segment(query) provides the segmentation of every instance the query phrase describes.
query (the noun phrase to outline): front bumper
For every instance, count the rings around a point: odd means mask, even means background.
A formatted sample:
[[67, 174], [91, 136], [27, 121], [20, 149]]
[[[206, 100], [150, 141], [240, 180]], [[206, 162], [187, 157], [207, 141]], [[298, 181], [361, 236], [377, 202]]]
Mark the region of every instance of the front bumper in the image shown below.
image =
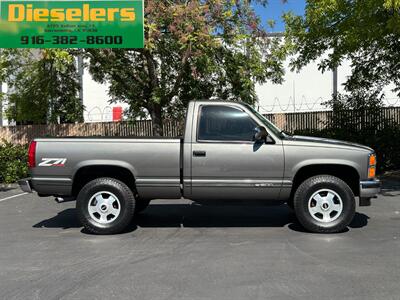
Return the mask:
[[22, 191], [30, 193], [32, 193], [31, 180], [30, 178], [24, 178], [26, 179], [22, 179], [18, 181], [18, 183]]
[[379, 180], [375, 179], [374, 180], [362, 181], [360, 181], [360, 198], [373, 198], [377, 196], [380, 193], [381, 189], [381, 183]]

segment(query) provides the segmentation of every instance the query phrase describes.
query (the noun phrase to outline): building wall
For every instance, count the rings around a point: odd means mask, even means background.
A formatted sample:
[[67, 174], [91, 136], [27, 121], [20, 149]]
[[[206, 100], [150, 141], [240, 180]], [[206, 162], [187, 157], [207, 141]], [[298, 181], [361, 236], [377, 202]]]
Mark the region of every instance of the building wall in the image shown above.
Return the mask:
[[290, 112], [310, 110], [319, 110], [323, 108], [320, 103], [325, 99], [328, 99], [332, 93], [332, 72], [328, 72], [322, 73], [318, 70], [317, 63], [311, 63], [298, 73], [296, 72], [291, 72], [288, 65], [288, 61], [285, 64], [285, 72], [284, 81], [281, 85], [268, 82], [262, 85], [258, 84], [256, 87], [256, 91], [259, 99], [259, 110], [264, 113], [275, 112]]
[[108, 84], [100, 84], [94, 81], [89, 73], [85, 69], [83, 76], [83, 103], [85, 107], [84, 118], [86, 122], [109, 122], [113, 120], [112, 108], [117, 106], [121, 106], [125, 107], [125, 105], [121, 103], [111, 104], [109, 103], [110, 97], [108, 94]]
[[[84, 118], [85, 122], [108, 122], [113, 121], [113, 108], [122, 107], [122, 109], [126, 109], [127, 105], [120, 102], [110, 104], [111, 97], [108, 94], [109, 84], [100, 84], [94, 81], [88, 70], [82, 70], [82, 74], [83, 102], [85, 109], [84, 114]], [[78, 64], [78, 70], [79, 68], [79, 62]]]
[[[292, 72], [288, 66], [288, 60], [285, 64], [286, 73], [284, 77], [284, 82], [280, 85], [271, 83], [267, 83], [256, 86], [256, 91], [259, 98], [259, 110], [264, 113], [287, 112], [297, 112], [326, 110], [327, 108], [323, 103], [331, 99], [333, 92], [333, 71], [328, 71], [324, 73], [318, 70], [318, 61], [311, 63], [305, 67], [299, 72]], [[347, 77], [351, 75], [351, 66], [349, 61], [343, 61], [337, 72], [337, 92], [344, 92], [343, 84], [347, 81]], [[391, 106], [400, 101], [396, 94], [391, 91], [394, 86], [386, 86], [383, 91], [386, 97], [386, 105]]]
[[[302, 112], [328, 110], [324, 103], [331, 99], [334, 89], [333, 71], [327, 71], [323, 73], [318, 69], [319, 61], [313, 62], [306, 66], [299, 72], [292, 72], [289, 67], [289, 59], [285, 63], [285, 71], [284, 82], [281, 84], [274, 84], [270, 82], [256, 85], [256, 90], [259, 100], [258, 107], [260, 112], [267, 113]], [[85, 70], [84, 77], [84, 104], [86, 107], [85, 118], [85, 122], [110, 120], [111, 113], [110, 112], [112, 106], [118, 106], [127, 107], [125, 104], [119, 103], [111, 105], [108, 102], [110, 98], [107, 93], [108, 86], [99, 84], [94, 82], [89, 74]], [[347, 80], [347, 77], [351, 75], [351, 68], [350, 61], [344, 60], [337, 70], [337, 84], [336, 89], [339, 93], [344, 92], [344, 84]], [[386, 98], [385, 103], [388, 106], [400, 106], [400, 99], [392, 90], [394, 86], [390, 85], [383, 89]]]
[[[260, 112], [264, 113], [297, 112], [325, 110], [328, 108], [322, 104], [330, 99], [333, 92], [333, 75], [332, 71], [321, 73], [318, 69], [318, 63], [314, 62], [305, 67], [299, 73], [290, 71], [287, 60], [285, 64], [286, 71], [283, 84], [279, 85], [275, 84], [269, 82], [261, 85], [257, 84], [256, 90], [259, 100], [258, 107]], [[128, 105], [121, 103], [110, 104], [110, 97], [108, 94], [108, 85], [96, 83], [92, 78], [86, 69], [83, 73], [83, 103], [85, 107], [84, 118], [86, 122], [108, 122], [113, 120], [113, 107], [121, 106], [124, 110]], [[343, 85], [347, 78], [351, 73], [351, 67], [349, 61], [344, 61], [338, 69], [338, 84], [337, 88], [338, 92], [344, 92]], [[384, 90], [387, 99], [386, 103], [388, 106], [399, 105], [400, 101], [396, 94], [391, 91], [392, 86], [388, 86]], [[8, 123], [3, 114], [2, 125], [7, 127]], [[3, 85], [3, 91], [6, 92], [6, 86]]]

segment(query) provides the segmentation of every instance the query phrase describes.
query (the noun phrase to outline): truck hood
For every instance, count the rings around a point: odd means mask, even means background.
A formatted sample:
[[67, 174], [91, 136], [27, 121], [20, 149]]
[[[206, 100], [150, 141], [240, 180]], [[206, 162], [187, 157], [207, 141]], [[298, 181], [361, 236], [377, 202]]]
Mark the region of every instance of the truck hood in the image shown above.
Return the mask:
[[318, 143], [319, 145], [320, 146], [328, 145], [337, 146], [341, 146], [350, 147], [359, 150], [365, 150], [371, 152], [374, 150], [367, 146], [355, 143], [344, 141], [331, 139], [314, 137], [306, 136], [288, 136], [284, 139], [291, 141], [298, 142], [303, 142], [315, 144], [316, 147]]

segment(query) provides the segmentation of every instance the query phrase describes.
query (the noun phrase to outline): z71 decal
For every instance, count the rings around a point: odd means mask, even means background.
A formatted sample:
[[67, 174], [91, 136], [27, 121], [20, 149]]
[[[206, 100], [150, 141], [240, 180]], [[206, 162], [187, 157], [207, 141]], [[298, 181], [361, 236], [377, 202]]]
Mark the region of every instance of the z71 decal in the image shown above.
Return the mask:
[[46, 167], [65, 167], [67, 160], [66, 158], [42, 158], [42, 162], [37, 166]]

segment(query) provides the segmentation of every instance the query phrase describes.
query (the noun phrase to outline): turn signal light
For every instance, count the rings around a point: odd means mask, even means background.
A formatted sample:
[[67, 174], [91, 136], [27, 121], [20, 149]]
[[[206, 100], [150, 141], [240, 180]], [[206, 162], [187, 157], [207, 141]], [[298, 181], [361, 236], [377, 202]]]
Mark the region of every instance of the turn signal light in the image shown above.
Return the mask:
[[368, 172], [368, 177], [370, 178], [374, 178], [376, 174], [376, 170], [375, 166], [373, 167], [369, 167]]
[[368, 170], [368, 177], [370, 178], [374, 178], [376, 174], [376, 162], [377, 164], [376, 156], [375, 154], [371, 154], [369, 157]]
[[375, 166], [376, 164], [376, 157], [373, 153], [371, 156], [370, 154], [369, 161], [369, 166]]

